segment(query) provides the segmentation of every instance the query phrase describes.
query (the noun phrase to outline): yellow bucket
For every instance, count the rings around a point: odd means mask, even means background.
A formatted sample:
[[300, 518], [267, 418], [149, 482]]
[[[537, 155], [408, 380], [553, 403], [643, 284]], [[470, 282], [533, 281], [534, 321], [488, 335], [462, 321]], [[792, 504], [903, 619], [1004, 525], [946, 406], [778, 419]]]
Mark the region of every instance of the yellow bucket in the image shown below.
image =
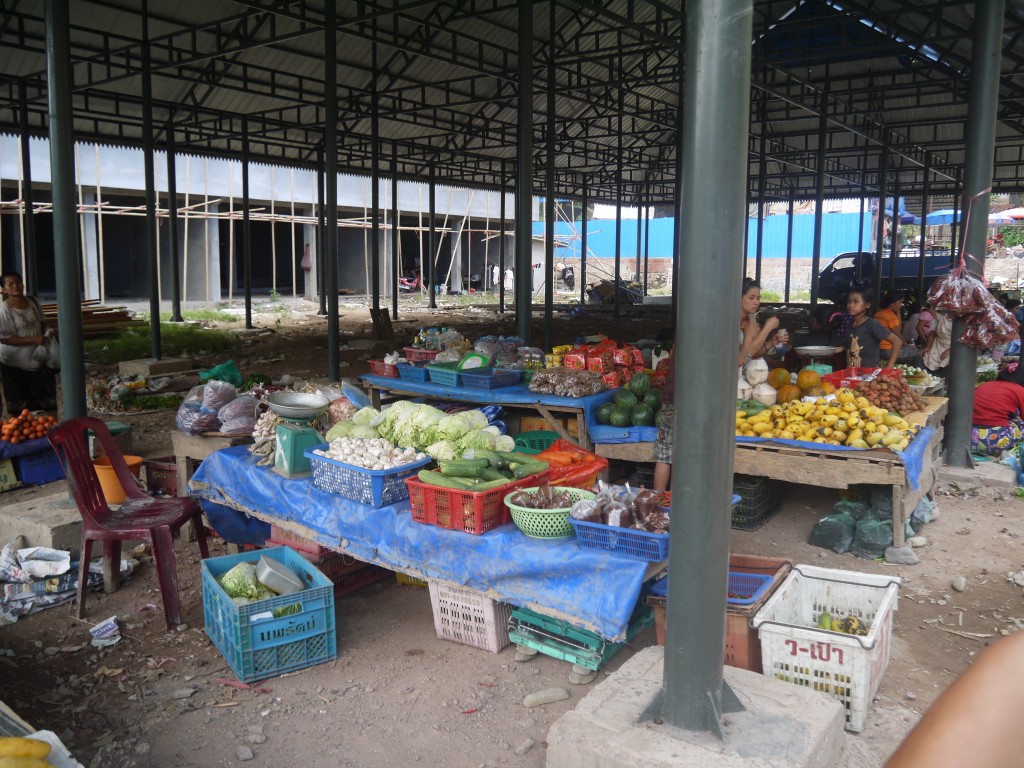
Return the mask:
[[[108, 504], [120, 504], [125, 501], [126, 495], [111, 464], [109, 457], [103, 456], [92, 460], [105, 498]], [[138, 479], [140, 473], [141, 465], [143, 460], [141, 456], [125, 455], [123, 457], [131, 473]]]

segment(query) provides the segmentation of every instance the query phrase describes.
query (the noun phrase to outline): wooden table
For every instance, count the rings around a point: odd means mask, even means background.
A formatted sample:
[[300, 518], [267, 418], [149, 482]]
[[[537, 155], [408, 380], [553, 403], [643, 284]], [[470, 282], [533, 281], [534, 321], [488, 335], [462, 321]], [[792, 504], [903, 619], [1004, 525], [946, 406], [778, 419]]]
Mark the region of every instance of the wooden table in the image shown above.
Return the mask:
[[[593, 450], [587, 426], [587, 405], [582, 402], [575, 404], [557, 401], [571, 401], [577, 398], [550, 397], [543, 395], [534, 395], [535, 402], [520, 402], [503, 396], [503, 388], [488, 390], [452, 387], [440, 392], [435, 388], [418, 387], [416, 383], [399, 379], [371, 376], [363, 376], [363, 385], [368, 389], [373, 407], [380, 409], [382, 402], [388, 402], [392, 400], [423, 397], [432, 399], [481, 405], [497, 405], [507, 408], [536, 411], [559, 437], [577, 443], [577, 437], [569, 434], [554, 414], [565, 414], [577, 420], [578, 444], [587, 450]], [[590, 398], [579, 398], [580, 402]], [[526, 389], [520, 386], [519, 391]]]
[[[180, 430], [174, 430], [171, 435], [176, 464], [177, 496], [186, 498], [189, 494], [188, 483], [200, 463], [215, 451], [225, 448], [253, 443], [252, 435], [225, 435], [217, 433], [206, 433], [199, 435], [190, 435]], [[185, 539], [194, 542], [196, 535], [191, 523], [183, 528]]]
[[[905, 525], [915, 507], [933, 488], [939, 468], [944, 432], [942, 423], [948, 409], [948, 399], [939, 397], [924, 397], [928, 409], [908, 415], [907, 422], [936, 429], [925, 451], [924, 466], [916, 491], [909, 485], [904, 464], [900, 456], [891, 450], [880, 448], [857, 451], [826, 451], [765, 442], [735, 444], [734, 471], [741, 474], [766, 477], [781, 481], [840, 489], [862, 484], [891, 486], [893, 495], [893, 526], [894, 546], [899, 547], [905, 544]], [[654, 442], [639, 443], [597, 444], [593, 451], [606, 458], [636, 462], [654, 462]]]

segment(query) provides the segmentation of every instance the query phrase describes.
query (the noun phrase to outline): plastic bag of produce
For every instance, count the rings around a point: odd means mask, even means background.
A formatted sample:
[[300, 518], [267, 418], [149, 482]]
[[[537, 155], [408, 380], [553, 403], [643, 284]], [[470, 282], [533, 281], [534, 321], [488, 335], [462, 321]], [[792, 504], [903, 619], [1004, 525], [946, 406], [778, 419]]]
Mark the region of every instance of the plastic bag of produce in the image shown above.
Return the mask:
[[216, 411], [205, 409], [199, 403], [185, 401], [179, 407], [175, 418], [176, 427], [187, 434], [196, 435], [205, 432], [215, 432], [219, 431], [221, 423], [217, 416]]
[[871, 511], [871, 506], [869, 502], [861, 499], [842, 499], [833, 506], [832, 514], [847, 514], [855, 521], [859, 521], [869, 515]]
[[821, 518], [812, 530], [809, 536], [808, 543], [817, 546], [830, 549], [837, 553], [841, 554], [848, 551], [853, 541], [857, 522], [847, 514], [833, 514]]
[[859, 557], [866, 559], [874, 559], [884, 556], [885, 550], [893, 544], [893, 537], [892, 522], [873, 519], [864, 519], [857, 524], [850, 551]]
[[249, 395], [242, 395], [232, 400], [226, 405], [219, 409], [217, 416], [222, 422], [226, 422], [242, 418], [247, 418], [253, 421], [255, 420], [255, 413], [258, 403], [257, 399]]
[[225, 381], [215, 380], [211, 380], [205, 386], [203, 393], [203, 397], [202, 404], [205, 409], [212, 411], [217, 412], [239, 396], [235, 386]]
[[893, 516], [893, 503], [891, 486], [871, 486], [870, 494], [871, 512], [870, 516], [877, 520], [884, 521], [891, 521]]
[[231, 359], [226, 362], [200, 372], [199, 377], [200, 382], [205, 382], [217, 380], [229, 383], [236, 387], [242, 385], [243, 381], [241, 374], [236, 365]]
[[252, 416], [241, 416], [226, 421], [222, 421], [221, 426], [219, 431], [224, 434], [231, 435], [251, 435], [255, 428], [256, 419]]

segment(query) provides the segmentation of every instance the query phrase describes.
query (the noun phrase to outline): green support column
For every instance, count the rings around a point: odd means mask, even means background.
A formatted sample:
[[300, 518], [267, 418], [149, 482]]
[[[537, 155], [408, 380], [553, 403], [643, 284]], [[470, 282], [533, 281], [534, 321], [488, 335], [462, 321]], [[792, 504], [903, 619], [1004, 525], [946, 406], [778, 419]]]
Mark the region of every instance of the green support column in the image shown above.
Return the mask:
[[918, 300], [923, 304], [925, 300], [924, 284], [926, 259], [926, 239], [924, 235], [930, 188], [930, 170], [931, 154], [926, 152], [923, 173], [922, 204], [921, 226], [919, 232], [919, 246], [918, 269], [916, 292]]
[[[987, 222], [994, 152], [996, 114], [998, 105], [1004, 6], [1004, 0], [979, 0], [975, 5], [969, 107], [967, 121], [963, 206], [966, 229], [963, 235], [964, 250], [974, 258], [967, 261], [969, 269], [979, 275], [983, 274], [986, 249]], [[951, 350], [948, 379], [949, 389], [949, 410], [946, 422], [946, 464], [956, 467], [971, 466], [970, 448], [977, 354], [974, 348], [954, 342]], [[961, 319], [954, 321], [952, 337], [955, 341], [961, 336], [965, 326]]]
[[22, 164], [23, 185], [22, 192], [24, 208], [24, 241], [21, 245], [25, 261], [25, 272], [23, 276], [27, 293], [34, 294], [38, 292], [38, 277], [37, 273], [33, 187], [29, 135], [29, 116], [26, 84], [23, 80], [19, 84], [20, 149]]
[[544, 303], [544, 350], [550, 350], [553, 344], [554, 263], [555, 220], [556, 212], [555, 185], [555, 140], [556, 124], [555, 115], [556, 105], [555, 90], [556, 86], [555, 67], [555, 0], [548, 0], [548, 34], [549, 38], [548, 53], [546, 107], [545, 166], [545, 250], [544, 267], [545, 280]]
[[340, 380], [340, 340], [338, 294], [338, 163], [337, 140], [338, 104], [337, 91], [337, 34], [336, 3], [330, 2], [324, 4], [325, 20], [325, 104], [324, 166], [325, 184], [324, 253], [326, 284], [324, 291], [326, 298], [328, 322], [328, 378], [333, 381]]
[[243, 208], [242, 225], [242, 251], [243, 283], [245, 310], [245, 328], [250, 329], [254, 327], [252, 321], [252, 292], [251, 269], [251, 218], [250, 213], [251, 205], [249, 179], [250, 161], [250, 153], [247, 118], [243, 117], [242, 122], [242, 204]]
[[818, 299], [818, 279], [821, 255], [823, 215], [825, 172], [828, 114], [829, 73], [826, 66], [826, 80], [824, 88], [820, 96], [819, 108], [818, 141], [816, 157], [816, 183], [814, 225], [810, 293], [810, 310], [813, 315]]
[[586, 266], [588, 241], [587, 228], [588, 194], [586, 182], [584, 179], [583, 184], [581, 201], [582, 205], [581, 226], [581, 243], [580, 268], [578, 277], [580, 289], [580, 300], [581, 306], [586, 304]]
[[317, 225], [317, 247], [316, 256], [317, 286], [319, 305], [317, 316], [327, 316], [326, 297], [325, 252], [326, 234], [325, 213], [326, 209], [325, 196], [325, 155], [322, 147], [317, 154]]
[[141, 10], [142, 38], [141, 62], [143, 71], [142, 82], [143, 149], [146, 219], [146, 235], [149, 267], [151, 356], [155, 359], [161, 359], [160, 297], [159, 262], [157, 250], [158, 231], [156, 213], [157, 204], [155, 182], [151, 72], [151, 64], [148, 27], [148, 0], [142, 0]]
[[883, 141], [881, 149], [878, 185], [878, 193], [876, 243], [876, 247], [874, 251], [874, 274], [872, 283], [873, 291], [877, 302], [881, 289], [881, 283], [884, 249], [885, 210], [886, 196], [886, 178], [888, 171], [888, 132], [883, 130]]
[[[790, 302], [792, 262], [794, 201], [794, 197], [791, 196], [788, 202], [787, 221], [787, 244], [784, 294], [784, 303]], [[817, 281], [812, 274], [812, 283]]]
[[[734, 697], [724, 684], [723, 676], [734, 441], [734, 401], [729, 395], [737, 376], [737, 310], [743, 274], [742, 248], [746, 223], [746, 186], [753, 0], [692, 0], [687, 4], [685, 46], [680, 48], [680, 67], [685, 57], [684, 122], [676, 147], [682, 158], [682, 201], [676, 216], [701, 225], [681, 227], [678, 279], [673, 288], [679, 315], [675, 330], [675, 402], [688, 405], [674, 411], [672, 497], [686, 501], [673, 509], [668, 591], [671, 601], [667, 616], [662, 716], [667, 724], [690, 730], [710, 730], [721, 736], [720, 715]], [[701, 441], [687, 439], [691, 434], [701, 434]]]
[[399, 284], [398, 279], [401, 273], [401, 264], [399, 255], [400, 247], [400, 237], [398, 193], [398, 147], [397, 142], [393, 142], [391, 160], [392, 177], [391, 182], [391, 197], [392, 209], [391, 214], [392, 226], [391, 239], [392, 243], [391, 272], [392, 313], [394, 318], [398, 318], [398, 306]]
[[169, 122], [166, 128], [166, 145], [168, 184], [168, 228], [171, 276], [171, 292], [172, 308], [170, 321], [175, 322], [183, 322], [181, 311], [181, 293], [179, 257], [178, 222], [177, 216], [176, 165], [175, 141], [173, 124]]
[[[371, 202], [370, 206], [371, 214], [371, 277], [372, 309], [379, 312], [380, 306], [380, 238], [381, 233], [380, 198], [379, 190], [380, 180], [379, 113], [377, 89], [378, 64], [376, 34], [376, 16], [372, 25], [374, 38], [371, 44], [372, 57], [371, 90]], [[374, 337], [379, 338], [378, 322], [373, 320]]]
[[81, 287], [77, 238], [77, 223], [75, 195], [73, 118], [71, 97], [73, 78], [71, 65], [68, 4], [63, 0], [45, 0], [45, 22], [50, 148], [55, 266], [58, 307], [58, 325], [61, 344], [61, 378], [63, 419], [87, 416], [83, 352], [83, 333], [81, 317]]
[[533, 185], [532, 173], [533, 137], [533, 0], [518, 0], [518, 85], [517, 108], [518, 114], [516, 168], [514, 285], [518, 335], [528, 347], [532, 339], [531, 319], [532, 305], [532, 222], [531, 218]]

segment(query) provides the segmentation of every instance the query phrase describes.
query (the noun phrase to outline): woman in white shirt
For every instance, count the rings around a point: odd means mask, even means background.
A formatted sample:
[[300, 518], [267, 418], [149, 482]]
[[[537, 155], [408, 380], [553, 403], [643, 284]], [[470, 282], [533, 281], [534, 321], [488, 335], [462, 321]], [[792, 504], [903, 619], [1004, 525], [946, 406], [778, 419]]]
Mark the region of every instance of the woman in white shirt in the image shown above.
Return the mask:
[[24, 294], [24, 285], [20, 274], [11, 271], [0, 278], [5, 300], [0, 307], [0, 381], [8, 415], [19, 415], [24, 410], [56, 410], [56, 381], [54, 371], [46, 366], [46, 343], [54, 332], [45, 330], [42, 310], [36, 298]]

